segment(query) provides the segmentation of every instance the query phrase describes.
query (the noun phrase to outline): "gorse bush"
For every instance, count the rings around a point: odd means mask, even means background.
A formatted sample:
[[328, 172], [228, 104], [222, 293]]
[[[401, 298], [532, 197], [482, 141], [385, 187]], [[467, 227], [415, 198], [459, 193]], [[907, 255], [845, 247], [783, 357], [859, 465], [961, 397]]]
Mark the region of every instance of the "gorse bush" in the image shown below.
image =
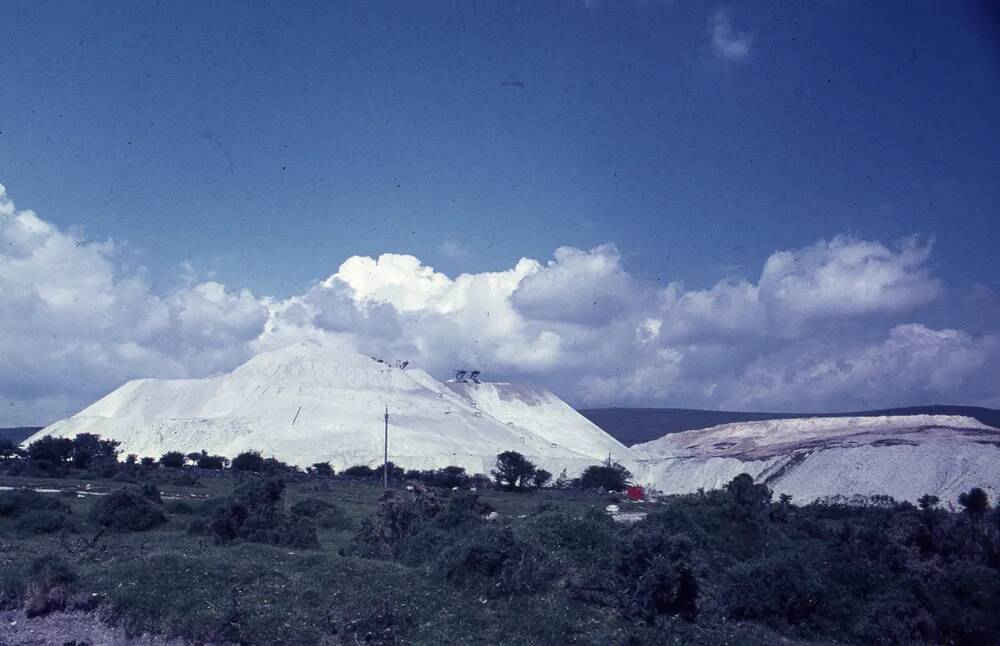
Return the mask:
[[166, 518], [160, 508], [140, 492], [130, 489], [117, 489], [98, 499], [92, 508], [90, 514], [91, 520], [113, 531], [145, 531], [158, 526], [165, 522]]
[[189, 530], [196, 533], [207, 531], [216, 543], [223, 544], [239, 539], [252, 542], [302, 548], [318, 548], [319, 544], [314, 524], [304, 516], [286, 513], [279, 507], [285, 485], [281, 480], [274, 478], [253, 480], [237, 487], [229, 498], [221, 501], [210, 501], [205, 504], [212, 515], [210, 522], [194, 521], [189, 525]]

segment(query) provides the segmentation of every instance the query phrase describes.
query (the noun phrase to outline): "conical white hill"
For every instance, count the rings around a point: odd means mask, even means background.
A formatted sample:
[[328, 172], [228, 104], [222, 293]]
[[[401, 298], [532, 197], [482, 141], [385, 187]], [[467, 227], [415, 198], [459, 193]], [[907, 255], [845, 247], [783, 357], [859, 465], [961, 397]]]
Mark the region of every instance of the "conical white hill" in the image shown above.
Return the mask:
[[421, 370], [403, 370], [375, 360], [342, 343], [306, 342], [256, 356], [228, 374], [202, 379], [178, 380], [143, 379], [131, 381], [70, 418], [43, 429], [29, 441], [44, 435], [71, 437], [84, 431], [120, 441], [123, 452], [157, 457], [167, 450], [196, 451], [201, 449], [231, 457], [250, 448], [300, 466], [328, 460], [336, 467], [380, 463], [383, 450], [383, 412], [389, 406], [389, 458], [404, 468], [432, 468], [454, 464], [475, 472], [488, 472], [498, 452], [512, 449], [529, 456], [549, 470], [565, 468], [572, 472], [598, 461], [611, 438], [578, 415], [581, 429], [592, 440], [575, 443], [576, 450], [557, 445], [526, 427], [500, 422]]

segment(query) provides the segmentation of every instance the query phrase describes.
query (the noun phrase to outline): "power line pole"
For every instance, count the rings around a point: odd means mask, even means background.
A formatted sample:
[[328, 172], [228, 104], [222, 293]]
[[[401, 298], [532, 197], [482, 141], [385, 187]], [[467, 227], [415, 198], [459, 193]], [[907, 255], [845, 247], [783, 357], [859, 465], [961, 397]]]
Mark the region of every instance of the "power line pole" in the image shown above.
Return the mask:
[[388, 406], [386, 405], [385, 409], [384, 420], [385, 424], [384, 429], [384, 461], [383, 465], [384, 489], [388, 489], [388, 472], [387, 468], [388, 460], [388, 423], [389, 419]]

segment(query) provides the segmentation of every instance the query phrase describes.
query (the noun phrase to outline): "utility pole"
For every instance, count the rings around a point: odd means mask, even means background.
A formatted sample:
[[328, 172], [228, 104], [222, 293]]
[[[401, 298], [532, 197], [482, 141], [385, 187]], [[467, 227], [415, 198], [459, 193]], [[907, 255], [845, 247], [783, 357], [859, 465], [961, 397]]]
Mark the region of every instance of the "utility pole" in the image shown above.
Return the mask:
[[384, 420], [385, 424], [384, 429], [385, 432], [384, 437], [384, 461], [383, 465], [384, 489], [388, 489], [388, 472], [387, 468], [388, 460], [388, 423], [389, 419], [388, 406], [386, 405], [385, 409]]

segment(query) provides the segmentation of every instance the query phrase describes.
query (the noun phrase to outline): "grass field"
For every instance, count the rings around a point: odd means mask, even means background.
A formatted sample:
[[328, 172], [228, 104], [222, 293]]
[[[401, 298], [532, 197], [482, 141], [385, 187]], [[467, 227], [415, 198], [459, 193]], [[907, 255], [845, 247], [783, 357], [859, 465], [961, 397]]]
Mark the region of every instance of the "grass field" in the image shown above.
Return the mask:
[[[256, 644], [361, 643], [607, 643], [616, 622], [611, 613], [580, 603], [568, 602], [562, 594], [497, 595], [488, 589], [457, 588], [423, 570], [385, 561], [343, 556], [353, 532], [374, 511], [383, 489], [378, 484], [337, 479], [289, 484], [285, 497], [289, 504], [305, 496], [321, 497], [347, 510], [353, 530], [319, 529], [320, 550], [300, 550], [250, 543], [219, 545], [186, 531], [191, 514], [167, 513], [168, 523], [146, 532], [103, 533], [92, 546], [90, 542], [101, 529], [88, 519], [89, 509], [102, 494], [122, 486], [119, 481], [0, 477], [0, 487], [27, 487], [45, 491], [71, 506], [72, 529], [68, 532], [28, 536], [11, 522], [0, 519], [0, 589], [8, 604], [26, 593], [27, 569], [34, 560], [58, 555], [78, 572], [72, 588], [79, 595], [101, 600], [103, 617], [135, 634], [151, 632], [202, 640]], [[577, 513], [606, 504], [603, 497], [569, 492], [538, 492], [531, 494], [484, 492], [480, 498], [497, 509], [499, 522], [516, 523], [545, 503]], [[171, 501], [182, 500], [193, 504], [230, 493], [236, 481], [228, 475], [200, 478], [201, 486], [160, 486], [167, 510]]]
[[[315, 528], [319, 545], [264, 544], [248, 536], [220, 542], [217, 535], [199, 530], [225, 500], [239, 500], [239, 492], [268, 482], [263, 476], [197, 471], [197, 484], [177, 484], [176, 470], [133, 468], [138, 484], [84, 476], [59, 478], [0, 477], [0, 610], [8, 620], [40, 624], [54, 617], [98, 618], [127, 636], [150, 634], [182, 639], [182, 643], [293, 644], [553, 644], [996, 643], [1000, 594], [1000, 514], [984, 500], [978, 511], [962, 514], [945, 511], [932, 502], [922, 509], [881, 499], [854, 506], [835, 502], [799, 507], [771, 499], [766, 487], [736, 480], [725, 490], [632, 504], [610, 495], [570, 489], [523, 492], [479, 491], [474, 495], [445, 489], [411, 493], [401, 489], [386, 500], [379, 482], [286, 474], [279, 515], [307, 499], [337, 506], [337, 524]], [[155, 481], [162, 502], [143, 501], [166, 520], [147, 531], [103, 531], [90, 512], [110, 492], [128, 487], [137, 498], [147, 483]], [[611, 502], [648, 517], [635, 523], [614, 523], [604, 511]], [[37, 510], [19, 514], [10, 502], [16, 495], [31, 498]], [[62, 644], [59, 628], [48, 630], [51, 639], [8, 643]], [[63, 502], [58, 514], [43, 508]], [[427, 503], [436, 511], [419, 517]], [[46, 493], [21, 494], [19, 487]]]

